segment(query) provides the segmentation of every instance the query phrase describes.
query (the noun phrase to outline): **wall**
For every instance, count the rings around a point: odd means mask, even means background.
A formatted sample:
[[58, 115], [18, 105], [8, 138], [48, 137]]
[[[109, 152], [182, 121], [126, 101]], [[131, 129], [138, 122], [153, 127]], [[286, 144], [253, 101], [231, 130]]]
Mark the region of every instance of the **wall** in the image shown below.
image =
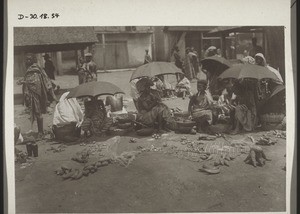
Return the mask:
[[[151, 42], [151, 34], [144, 34], [135, 33], [137, 34], [129, 33], [131, 34], [121, 33], [117, 34], [105, 34], [105, 44], [106, 42], [105, 51], [105, 65], [107, 69], [121, 69], [137, 67], [144, 63], [145, 49], [148, 49], [151, 56], [152, 51]], [[101, 70], [105, 67], [103, 61], [104, 60], [103, 53], [104, 52], [102, 43], [99, 42], [95, 45], [94, 50], [94, 60]], [[113, 44], [118, 48], [119, 46], [122, 51], [121, 57], [118, 52], [114, 55], [111, 51]], [[123, 62], [117, 63], [112, 63], [112, 61], [115, 61], [114, 56]]]
[[163, 31], [163, 28], [165, 27], [158, 26], [156, 27], [154, 27], [155, 46], [156, 61], [168, 61], [165, 50], [165, 35]]

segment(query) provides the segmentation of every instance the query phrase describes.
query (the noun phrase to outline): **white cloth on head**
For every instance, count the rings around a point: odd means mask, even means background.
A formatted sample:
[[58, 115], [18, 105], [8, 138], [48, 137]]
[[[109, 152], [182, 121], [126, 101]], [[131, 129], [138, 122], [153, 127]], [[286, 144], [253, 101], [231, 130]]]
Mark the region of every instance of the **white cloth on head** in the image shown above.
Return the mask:
[[64, 125], [69, 124], [72, 122], [76, 122], [76, 126], [79, 127], [81, 124], [83, 120], [84, 115], [78, 102], [75, 98], [66, 99], [66, 97], [69, 93], [70, 92], [65, 92], [61, 97], [58, 103], [55, 108], [53, 119], [53, 125], [59, 126], [63, 126]]
[[139, 93], [137, 89], [136, 84], [139, 80], [140, 79], [135, 79], [131, 81], [130, 84], [130, 94], [133, 99], [133, 100], [137, 100], [139, 97]]
[[281, 75], [278, 70], [272, 67], [267, 65], [266, 67], [277, 76], [281, 83], [282, 82], [283, 84], [283, 80]]

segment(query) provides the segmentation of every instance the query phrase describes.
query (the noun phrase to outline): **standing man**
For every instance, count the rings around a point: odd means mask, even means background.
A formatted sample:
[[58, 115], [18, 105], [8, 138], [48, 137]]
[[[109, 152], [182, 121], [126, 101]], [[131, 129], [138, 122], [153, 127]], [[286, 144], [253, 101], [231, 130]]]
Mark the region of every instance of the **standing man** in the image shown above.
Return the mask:
[[199, 63], [198, 52], [193, 48], [195, 47], [191, 47], [191, 53], [193, 54], [192, 57], [192, 62], [194, 69], [196, 77], [199, 73], [200, 72], [199, 67]]
[[50, 56], [48, 55], [50, 54], [46, 54], [42, 57], [44, 57], [45, 63], [45, 68], [44, 68], [46, 73], [50, 79], [55, 80], [55, 78], [54, 74], [55, 68], [52, 61]]
[[25, 106], [30, 109], [30, 117], [32, 125], [36, 118], [37, 121], [38, 131], [38, 137], [42, 137], [44, 133], [43, 128], [43, 119], [42, 114], [45, 114], [47, 110], [47, 89], [46, 87], [47, 83], [45, 77], [42, 72], [42, 69], [38, 66], [36, 57], [32, 54], [28, 54], [26, 57], [26, 66], [27, 70], [23, 79], [17, 82], [19, 85], [23, 84], [23, 93]]
[[[175, 60], [175, 64], [177, 68], [178, 67], [184, 74], [183, 66], [183, 62], [180, 55], [178, 46], [176, 46], [175, 45], [173, 55]], [[178, 82], [180, 81], [180, 78], [178, 74], [176, 74], [177, 83]]]
[[192, 58], [194, 54], [192, 53], [190, 48], [188, 46], [186, 49], [186, 53], [184, 67], [184, 71], [185, 75], [190, 81], [194, 79], [196, 76], [194, 68], [192, 62]]
[[82, 67], [85, 73], [85, 81], [83, 82], [97, 81], [97, 67], [96, 63], [92, 60], [92, 54], [90, 53], [86, 53], [85, 56], [85, 62], [84, 62]]
[[152, 62], [152, 59], [150, 55], [149, 56], [149, 51], [147, 48], [145, 51], [144, 64], [146, 64]]

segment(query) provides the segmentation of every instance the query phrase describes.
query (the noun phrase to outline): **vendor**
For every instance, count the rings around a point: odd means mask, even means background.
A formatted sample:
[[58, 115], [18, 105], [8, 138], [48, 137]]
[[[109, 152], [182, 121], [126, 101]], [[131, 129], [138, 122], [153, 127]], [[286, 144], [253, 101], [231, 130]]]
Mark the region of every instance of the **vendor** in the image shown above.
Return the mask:
[[184, 100], [187, 94], [189, 96], [192, 95], [191, 89], [191, 85], [189, 80], [186, 78], [184, 74], [180, 74], [178, 75], [180, 79], [175, 88], [175, 92], [177, 93], [177, 96], [182, 96], [182, 97]]
[[107, 115], [106, 109], [103, 101], [94, 97], [89, 100], [86, 100], [84, 103], [85, 111], [84, 120], [82, 124], [82, 129], [84, 132], [86, 137], [88, 137], [92, 135], [97, 135], [102, 136], [106, 134], [106, 133], [113, 123], [112, 118], [108, 118]]
[[244, 85], [240, 83], [235, 83], [233, 87], [233, 93], [237, 96], [236, 99], [237, 105], [235, 109], [235, 129], [230, 133], [233, 134], [238, 134], [241, 130], [242, 129], [245, 131], [253, 131], [255, 127], [257, 120], [257, 110], [254, 97], [253, 90], [251, 90]]
[[70, 141], [75, 140], [80, 137], [80, 127], [83, 120], [83, 113], [80, 106], [76, 98], [65, 99], [69, 93], [70, 92], [65, 92], [61, 97], [55, 108], [53, 118], [53, 125], [52, 130], [56, 139], [57, 139], [65, 141]]
[[236, 96], [233, 92], [233, 84], [231, 80], [226, 80], [222, 83], [224, 84], [224, 88], [221, 95], [218, 100], [218, 108], [220, 109], [220, 113], [218, 116], [224, 115], [225, 117], [229, 117], [230, 124], [232, 130], [234, 126], [235, 102]]
[[188, 110], [192, 118], [196, 121], [197, 125], [197, 131], [200, 132], [209, 132], [209, 126], [212, 122], [212, 112], [210, 108], [213, 102], [212, 98], [208, 91], [206, 90], [207, 86], [207, 81], [205, 80], [198, 80], [197, 83], [197, 88], [198, 92], [194, 95], [191, 98], [189, 103]]
[[177, 127], [174, 118], [172, 118], [170, 109], [164, 104], [162, 102], [161, 98], [157, 92], [157, 91], [150, 88], [154, 83], [148, 78], [144, 78], [138, 81], [136, 85], [139, 92], [140, 96], [137, 103], [139, 111], [138, 112], [138, 121], [150, 127], [154, 127], [157, 122], [158, 128], [159, 133], [163, 129], [169, 129], [173, 130]]

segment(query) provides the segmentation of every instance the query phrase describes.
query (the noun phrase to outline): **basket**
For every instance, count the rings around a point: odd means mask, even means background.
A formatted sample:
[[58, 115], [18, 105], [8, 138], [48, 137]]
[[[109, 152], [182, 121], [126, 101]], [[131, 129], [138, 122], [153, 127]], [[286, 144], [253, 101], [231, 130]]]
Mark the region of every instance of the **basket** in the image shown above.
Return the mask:
[[188, 118], [189, 116], [189, 112], [185, 111], [186, 112], [176, 112], [172, 113], [174, 114], [174, 117], [179, 118]]
[[285, 116], [284, 114], [263, 114], [265, 115], [261, 115], [260, 118], [262, 123], [272, 123], [276, 124], [281, 123]]
[[192, 127], [196, 126], [196, 122], [195, 121], [187, 120], [183, 120], [181, 121], [177, 121], [177, 124], [178, 128], [184, 127], [187, 128], [194, 128]]

